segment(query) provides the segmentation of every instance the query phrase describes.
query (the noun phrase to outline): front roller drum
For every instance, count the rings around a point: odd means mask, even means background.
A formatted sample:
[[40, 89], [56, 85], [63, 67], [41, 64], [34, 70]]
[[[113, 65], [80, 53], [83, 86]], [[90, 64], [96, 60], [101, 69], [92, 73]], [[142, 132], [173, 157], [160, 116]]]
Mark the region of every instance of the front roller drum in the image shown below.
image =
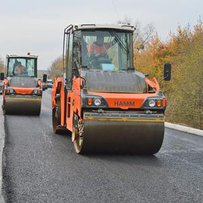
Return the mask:
[[41, 97], [8, 97], [8, 96], [4, 99], [3, 104], [3, 108], [4, 114], [21, 115], [40, 115], [41, 109]]
[[122, 121], [124, 122], [114, 121], [97, 121], [91, 120], [93, 121], [85, 121], [82, 130], [74, 128], [73, 131], [73, 136], [75, 137], [74, 141], [74, 145], [76, 152], [81, 154], [92, 153], [109, 153], [140, 154], [151, 155], [157, 153], [160, 149], [163, 141], [164, 135], [164, 122], [128, 122]]

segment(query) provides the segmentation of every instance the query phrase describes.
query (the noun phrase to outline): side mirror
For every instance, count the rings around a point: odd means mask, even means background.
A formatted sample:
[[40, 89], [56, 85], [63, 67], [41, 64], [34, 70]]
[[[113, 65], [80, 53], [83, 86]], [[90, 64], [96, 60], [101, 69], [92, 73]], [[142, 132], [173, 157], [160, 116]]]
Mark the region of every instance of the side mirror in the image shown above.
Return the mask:
[[164, 80], [166, 81], [170, 81], [171, 79], [171, 64], [170, 63], [166, 63], [165, 65], [164, 63]]
[[43, 74], [43, 82], [46, 83], [47, 81], [47, 74]]
[[4, 73], [0, 73], [0, 80], [4, 80]]

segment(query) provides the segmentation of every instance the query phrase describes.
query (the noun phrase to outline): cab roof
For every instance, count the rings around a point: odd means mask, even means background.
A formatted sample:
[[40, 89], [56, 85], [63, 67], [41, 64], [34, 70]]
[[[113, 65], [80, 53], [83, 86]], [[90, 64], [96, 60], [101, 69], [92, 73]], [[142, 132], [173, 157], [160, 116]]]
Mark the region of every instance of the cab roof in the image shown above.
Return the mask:
[[131, 25], [127, 24], [118, 24], [114, 25], [108, 24], [79, 24], [77, 25], [73, 25], [73, 30], [84, 30], [89, 29], [87, 30], [102, 29], [115, 29], [120, 30], [133, 32], [135, 29], [135, 27]]
[[28, 55], [8, 55], [5, 57], [10, 58], [38, 58], [38, 56], [34, 55], [26, 54]]

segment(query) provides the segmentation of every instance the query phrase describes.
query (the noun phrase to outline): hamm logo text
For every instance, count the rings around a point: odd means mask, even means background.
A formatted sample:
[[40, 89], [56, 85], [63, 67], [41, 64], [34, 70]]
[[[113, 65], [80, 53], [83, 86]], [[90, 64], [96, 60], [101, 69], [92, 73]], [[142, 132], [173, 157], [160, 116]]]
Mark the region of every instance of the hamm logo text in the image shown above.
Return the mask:
[[116, 106], [135, 106], [135, 102], [131, 101], [115, 101], [114, 104]]

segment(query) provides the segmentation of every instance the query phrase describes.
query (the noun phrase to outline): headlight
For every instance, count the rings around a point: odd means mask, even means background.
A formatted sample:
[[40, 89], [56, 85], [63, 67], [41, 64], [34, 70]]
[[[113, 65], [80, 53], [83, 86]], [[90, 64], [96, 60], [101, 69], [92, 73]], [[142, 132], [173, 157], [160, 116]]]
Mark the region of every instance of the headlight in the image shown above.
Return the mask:
[[142, 106], [142, 109], [155, 109], [153, 110], [158, 109], [156, 110], [161, 109], [165, 109], [166, 107], [166, 98], [164, 97], [160, 97], [156, 96], [158, 97], [150, 97], [145, 100]]
[[149, 107], [154, 107], [156, 104], [155, 100], [151, 99], [150, 99], [148, 103], [149, 105]]
[[94, 98], [94, 105], [96, 106], [100, 106], [101, 104], [101, 99], [100, 98], [96, 98], [95, 100]]
[[92, 98], [88, 98], [87, 101], [88, 106], [92, 106]]
[[37, 89], [34, 89], [33, 92], [33, 94], [37, 94], [38, 93]]
[[82, 95], [82, 102], [83, 102], [82, 104], [84, 108], [103, 108], [108, 107], [108, 105], [106, 101], [103, 97], [96, 95]]
[[15, 91], [11, 88], [8, 90], [10, 90], [10, 94], [13, 94], [14, 92]]
[[5, 89], [5, 94], [7, 95], [11, 94], [15, 94], [16, 93], [14, 89], [9, 87]]
[[161, 104], [163, 103], [162, 100], [157, 100], [156, 104], [158, 108], [159, 107], [160, 107], [164, 106]]
[[41, 96], [42, 95], [42, 91], [39, 89], [34, 89], [32, 92], [33, 95], [36, 95]]

